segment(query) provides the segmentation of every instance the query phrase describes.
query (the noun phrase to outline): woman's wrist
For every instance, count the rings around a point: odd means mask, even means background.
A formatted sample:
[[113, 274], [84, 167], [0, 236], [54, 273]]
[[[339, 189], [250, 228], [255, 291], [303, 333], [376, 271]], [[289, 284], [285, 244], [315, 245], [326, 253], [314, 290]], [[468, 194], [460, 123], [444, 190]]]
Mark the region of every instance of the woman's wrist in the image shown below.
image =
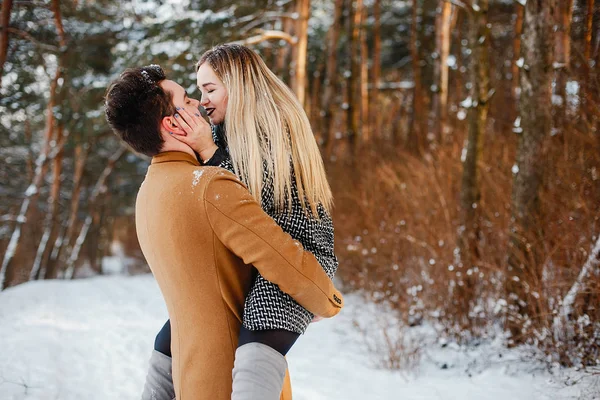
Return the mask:
[[218, 149], [217, 145], [213, 143], [213, 144], [206, 148], [199, 150], [198, 153], [203, 164], [204, 163], [205, 163], [212, 158], [215, 153]]

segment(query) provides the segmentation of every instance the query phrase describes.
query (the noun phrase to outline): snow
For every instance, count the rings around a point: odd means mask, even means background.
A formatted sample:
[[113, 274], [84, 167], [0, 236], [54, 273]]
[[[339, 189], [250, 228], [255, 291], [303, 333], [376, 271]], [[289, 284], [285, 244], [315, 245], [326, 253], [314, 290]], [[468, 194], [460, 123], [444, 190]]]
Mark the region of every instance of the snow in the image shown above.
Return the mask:
[[156, 55], [163, 53], [167, 55], [170, 58], [175, 58], [184, 53], [188, 51], [190, 47], [190, 42], [170, 40], [171, 41], [166, 41], [157, 43], [153, 43], [150, 47], [151, 54]]
[[471, 108], [473, 105], [473, 101], [471, 96], [469, 96], [459, 104], [465, 108]]
[[453, 55], [448, 55], [446, 63], [448, 67], [452, 69], [456, 69], [458, 64], [457, 65], [457, 60], [455, 56]]
[[203, 170], [196, 170], [192, 173], [194, 177], [192, 182], [192, 186], [195, 187], [197, 186], [203, 173]]
[[[346, 296], [346, 306], [338, 317], [312, 324], [289, 353], [288, 358], [295, 400], [355, 399], [472, 400], [542, 400], [593, 399], [599, 384], [597, 377], [565, 369], [549, 371], [545, 364], [537, 362], [526, 349], [505, 349], [502, 339], [490, 340], [467, 348], [436, 338], [435, 329], [425, 326], [406, 329], [385, 310], [354, 294]], [[131, 277], [115, 276], [66, 281], [34, 281], [0, 292], [0, 340], [3, 350], [0, 360], [0, 391], [3, 400], [139, 399], [154, 338], [168, 315], [159, 290], [151, 275]], [[400, 332], [407, 332], [401, 339], [405, 350], [416, 350], [412, 359], [400, 352], [401, 361], [410, 367], [399, 371], [382, 369], [377, 366], [391, 360], [385, 350], [385, 338], [395, 340]]]

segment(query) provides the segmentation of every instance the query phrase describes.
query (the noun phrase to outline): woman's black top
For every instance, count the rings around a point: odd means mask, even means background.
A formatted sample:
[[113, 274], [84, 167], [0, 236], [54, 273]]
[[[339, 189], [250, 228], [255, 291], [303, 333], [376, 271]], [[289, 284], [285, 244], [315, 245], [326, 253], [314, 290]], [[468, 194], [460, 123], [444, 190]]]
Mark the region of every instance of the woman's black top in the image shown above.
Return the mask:
[[[273, 178], [266, 170], [263, 176], [263, 186], [261, 194], [261, 205], [264, 211], [273, 218], [278, 225], [294, 239], [299, 241], [305, 249], [313, 253], [329, 277], [332, 278], [338, 267], [338, 262], [334, 252], [334, 230], [331, 217], [320, 204], [318, 208], [319, 219], [315, 218], [312, 214], [304, 212], [300, 203], [294, 177], [292, 175], [292, 203], [282, 211], [276, 209], [275, 204]], [[243, 326], [250, 330], [283, 329], [301, 334], [304, 333], [312, 319], [313, 315], [273, 284], [257, 274], [246, 300], [243, 316]], [[212, 157], [204, 165], [220, 166], [234, 173], [234, 168], [228, 153], [225, 137], [222, 127], [218, 126], [213, 129], [213, 138], [219, 148]]]

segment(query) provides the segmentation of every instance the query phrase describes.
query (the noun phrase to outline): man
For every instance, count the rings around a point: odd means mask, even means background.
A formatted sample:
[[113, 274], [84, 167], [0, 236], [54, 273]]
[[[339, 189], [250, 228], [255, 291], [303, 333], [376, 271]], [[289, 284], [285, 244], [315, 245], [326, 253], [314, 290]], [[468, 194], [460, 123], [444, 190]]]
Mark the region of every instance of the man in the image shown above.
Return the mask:
[[[338, 313], [343, 303], [341, 296], [314, 257], [289, 236], [264, 212], [239, 180], [232, 174], [222, 169], [201, 166], [193, 150], [173, 136], [185, 134], [179, 112], [197, 118], [197, 126], [207, 139], [206, 146], [200, 148], [199, 156], [203, 161], [215, 152], [209, 125], [201, 120], [198, 110], [198, 101], [189, 98], [181, 86], [167, 79], [159, 66], [127, 69], [108, 89], [106, 99], [106, 117], [115, 133], [138, 152], [153, 157], [136, 202], [136, 228], [141, 248], [163, 294], [171, 320], [174, 392], [166, 395], [180, 399], [229, 399], [232, 391], [232, 369], [236, 358], [237, 379], [248, 393], [260, 393], [261, 385], [281, 391], [286, 364], [284, 358], [275, 351], [266, 351], [259, 342], [241, 346], [235, 356], [245, 297], [252, 280], [252, 265], [266, 278], [277, 285], [315, 315], [329, 317]], [[149, 374], [143, 398], [165, 399], [160, 379], [169, 378], [166, 363]], [[238, 368], [237, 359], [242, 349], [254, 358], [253, 368]], [[159, 365], [161, 355], [154, 353], [151, 362]]]

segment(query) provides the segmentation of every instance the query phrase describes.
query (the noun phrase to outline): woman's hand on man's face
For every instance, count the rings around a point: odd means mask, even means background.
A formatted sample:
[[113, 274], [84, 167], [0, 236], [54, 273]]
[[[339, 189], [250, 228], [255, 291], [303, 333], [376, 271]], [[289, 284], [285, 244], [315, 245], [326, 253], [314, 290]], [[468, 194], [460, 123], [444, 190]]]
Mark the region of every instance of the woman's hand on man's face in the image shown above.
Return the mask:
[[203, 118], [198, 110], [192, 111], [187, 110], [184, 108], [178, 107], [175, 116], [179, 122], [181, 129], [185, 132], [186, 136], [174, 135], [174, 137], [187, 145], [197, 152], [204, 161], [212, 157], [217, 148], [213, 140], [211, 125]]

